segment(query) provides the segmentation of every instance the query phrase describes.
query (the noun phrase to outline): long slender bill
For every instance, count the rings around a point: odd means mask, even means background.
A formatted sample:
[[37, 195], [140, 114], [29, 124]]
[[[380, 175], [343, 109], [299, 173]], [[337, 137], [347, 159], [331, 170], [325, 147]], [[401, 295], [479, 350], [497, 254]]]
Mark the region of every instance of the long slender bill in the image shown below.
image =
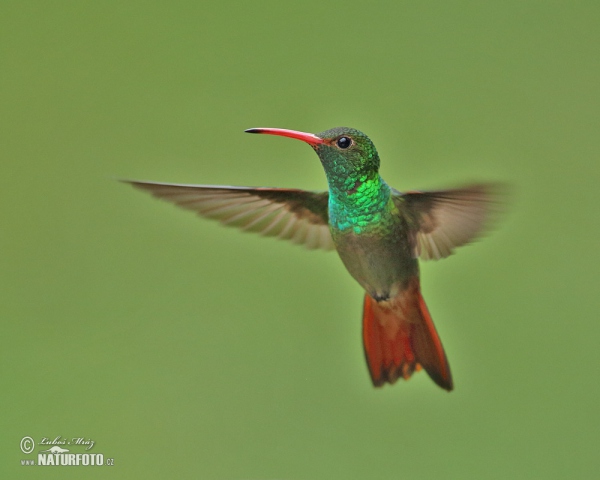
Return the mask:
[[323, 144], [324, 140], [314, 134], [291, 130], [286, 129], [272, 128], [253, 128], [245, 130], [246, 133], [265, 134], [275, 135], [287, 137], [301, 140], [311, 145]]

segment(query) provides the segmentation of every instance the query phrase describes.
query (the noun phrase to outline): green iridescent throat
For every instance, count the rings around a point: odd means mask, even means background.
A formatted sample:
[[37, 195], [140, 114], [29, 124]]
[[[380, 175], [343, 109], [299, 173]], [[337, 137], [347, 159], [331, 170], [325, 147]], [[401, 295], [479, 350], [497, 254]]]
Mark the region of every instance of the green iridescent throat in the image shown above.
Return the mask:
[[[389, 186], [379, 176], [380, 161], [376, 148], [368, 137], [360, 131], [345, 127], [339, 127], [316, 134], [325, 141], [313, 146], [319, 157], [326, 173], [329, 189], [329, 219], [332, 232], [353, 232], [357, 234], [379, 230], [386, 227], [394, 207]], [[346, 137], [343, 143], [338, 143]]]
[[364, 233], [381, 227], [382, 214], [390, 202], [390, 188], [376, 172], [372, 178], [360, 177], [353, 188], [343, 191], [330, 185], [329, 207], [330, 223], [332, 227], [342, 231], [352, 230], [356, 233]]

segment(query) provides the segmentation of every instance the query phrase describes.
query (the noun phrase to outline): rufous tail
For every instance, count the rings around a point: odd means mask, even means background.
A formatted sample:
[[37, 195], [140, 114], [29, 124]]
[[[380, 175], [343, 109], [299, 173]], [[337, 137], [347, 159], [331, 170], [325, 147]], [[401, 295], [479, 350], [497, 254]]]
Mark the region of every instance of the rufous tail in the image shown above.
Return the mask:
[[381, 386], [388, 381], [391, 385], [400, 377], [407, 379], [422, 367], [436, 384], [448, 391], [454, 389], [449, 365], [439, 337], [420, 291], [418, 279], [413, 279], [406, 290], [393, 299], [379, 303], [366, 293], [364, 301], [363, 328], [363, 339], [366, 358], [372, 381], [375, 386]]

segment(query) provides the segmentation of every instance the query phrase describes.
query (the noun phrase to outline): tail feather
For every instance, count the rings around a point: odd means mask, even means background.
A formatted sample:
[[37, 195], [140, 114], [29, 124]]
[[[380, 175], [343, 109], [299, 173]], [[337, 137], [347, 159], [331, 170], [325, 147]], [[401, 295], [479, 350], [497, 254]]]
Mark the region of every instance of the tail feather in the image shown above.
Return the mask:
[[401, 377], [408, 379], [413, 373], [423, 367], [436, 384], [449, 391], [453, 389], [451, 373], [442, 345], [420, 291], [418, 280], [414, 280], [406, 290], [390, 301], [379, 303], [367, 294], [365, 296], [363, 318], [363, 339], [366, 358], [372, 381], [375, 386], [381, 386], [387, 382], [391, 384]]

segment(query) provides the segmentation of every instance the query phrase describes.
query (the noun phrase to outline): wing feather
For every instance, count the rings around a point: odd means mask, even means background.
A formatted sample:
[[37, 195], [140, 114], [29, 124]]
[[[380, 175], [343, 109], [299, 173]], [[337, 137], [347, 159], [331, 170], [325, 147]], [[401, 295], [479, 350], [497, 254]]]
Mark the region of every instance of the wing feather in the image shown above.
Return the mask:
[[414, 254], [425, 260], [443, 258], [449, 256], [455, 248], [470, 242], [476, 238], [482, 233], [492, 214], [497, 213], [501, 204], [501, 195], [505, 189], [501, 186], [496, 184], [478, 184], [456, 189], [425, 192], [410, 192], [406, 193], [394, 192], [394, 200], [398, 208], [414, 231]]
[[334, 247], [328, 224], [328, 192], [315, 192], [293, 189], [197, 185], [187, 185], [124, 180], [135, 187], [148, 191], [157, 197], [171, 202], [183, 208], [194, 211], [204, 217], [217, 220], [226, 225], [238, 227], [244, 230], [285, 239], [290, 239], [295, 243], [303, 244], [308, 248], [318, 248], [331, 251]]

